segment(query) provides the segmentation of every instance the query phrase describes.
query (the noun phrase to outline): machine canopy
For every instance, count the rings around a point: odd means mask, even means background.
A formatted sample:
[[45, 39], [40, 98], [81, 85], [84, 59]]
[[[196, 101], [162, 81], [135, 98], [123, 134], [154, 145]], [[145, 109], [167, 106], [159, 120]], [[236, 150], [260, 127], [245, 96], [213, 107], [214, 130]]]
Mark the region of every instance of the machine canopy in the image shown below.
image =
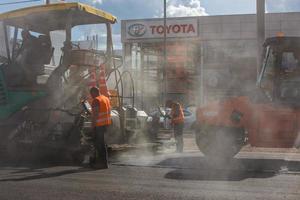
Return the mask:
[[58, 3], [54, 4], [41, 5], [32, 7], [24, 8], [0, 14], [0, 21], [2, 21], [7, 25], [8, 25], [41, 33], [46, 33], [51, 31], [60, 30], [64, 30], [69, 19], [71, 18], [71, 26], [73, 27], [79, 25], [95, 24], [104, 23], [110, 23], [112, 24], [116, 22], [116, 17], [115, 17], [109, 13], [81, 3]]

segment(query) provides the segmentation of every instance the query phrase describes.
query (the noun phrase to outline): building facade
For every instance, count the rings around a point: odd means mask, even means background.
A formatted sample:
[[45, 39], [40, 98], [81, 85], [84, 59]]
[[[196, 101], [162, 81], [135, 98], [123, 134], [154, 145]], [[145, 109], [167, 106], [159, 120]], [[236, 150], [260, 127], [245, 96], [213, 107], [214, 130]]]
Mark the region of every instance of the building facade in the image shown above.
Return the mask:
[[[121, 21], [121, 35], [123, 47], [124, 61], [125, 67], [132, 72], [135, 80], [136, 90], [136, 97], [139, 107], [147, 110], [156, 105], [162, 102], [162, 94], [166, 93], [167, 98], [175, 99], [181, 102], [185, 105], [197, 105], [234, 96], [247, 95], [247, 92], [255, 87], [257, 72], [257, 60], [256, 15], [227, 15], [225, 16], [208, 16], [173, 18], [168, 18], [165, 29], [163, 19], [147, 19], [125, 20]], [[271, 13], [266, 15], [265, 22], [265, 37], [273, 37], [282, 32], [285, 36], [300, 36], [300, 13]], [[164, 29], [166, 32], [166, 47], [164, 45]], [[166, 63], [164, 61], [164, 48], [166, 48]], [[166, 74], [162, 75], [165, 70]]]

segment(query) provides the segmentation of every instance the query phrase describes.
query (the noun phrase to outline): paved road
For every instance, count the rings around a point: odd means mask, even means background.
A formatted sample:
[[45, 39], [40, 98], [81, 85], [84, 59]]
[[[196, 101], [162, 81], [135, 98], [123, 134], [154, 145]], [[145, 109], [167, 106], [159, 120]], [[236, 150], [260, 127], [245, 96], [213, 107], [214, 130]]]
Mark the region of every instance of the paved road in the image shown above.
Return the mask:
[[7, 164], [0, 165], [0, 200], [31, 199], [37, 200], [58, 199], [68, 200], [107, 199], [198, 199], [241, 199], [245, 200], [262, 199], [300, 199], [300, 154], [243, 153], [233, 160], [228, 161], [208, 160], [202, 157], [200, 153], [191, 151], [183, 154], [168, 153], [163, 155], [137, 154], [137, 152], [121, 154], [111, 159], [110, 169], [104, 170], [89, 170], [74, 166], [28, 165], [11, 166]]

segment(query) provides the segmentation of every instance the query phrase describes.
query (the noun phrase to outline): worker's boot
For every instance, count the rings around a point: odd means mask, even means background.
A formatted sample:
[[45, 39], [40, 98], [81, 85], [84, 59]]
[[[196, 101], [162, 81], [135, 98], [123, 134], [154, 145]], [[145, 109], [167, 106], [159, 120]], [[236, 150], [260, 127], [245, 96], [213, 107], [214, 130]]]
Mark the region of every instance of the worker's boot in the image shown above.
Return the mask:
[[82, 163], [83, 167], [90, 167], [91, 165], [91, 156], [90, 155], [86, 155], [85, 154], [84, 159]]
[[96, 163], [92, 165], [92, 168], [97, 169], [108, 169], [108, 165], [107, 162], [105, 162], [97, 161]]

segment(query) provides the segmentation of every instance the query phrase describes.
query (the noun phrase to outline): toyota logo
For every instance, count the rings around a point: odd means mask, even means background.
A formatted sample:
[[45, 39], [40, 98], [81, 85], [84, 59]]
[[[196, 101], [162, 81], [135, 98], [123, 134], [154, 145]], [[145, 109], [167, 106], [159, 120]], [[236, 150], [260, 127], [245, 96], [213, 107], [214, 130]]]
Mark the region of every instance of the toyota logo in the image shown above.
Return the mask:
[[135, 37], [139, 37], [143, 36], [146, 32], [146, 26], [142, 24], [133, 24], [129, 26], [128, 29], [128, 34], [131, 36]]

